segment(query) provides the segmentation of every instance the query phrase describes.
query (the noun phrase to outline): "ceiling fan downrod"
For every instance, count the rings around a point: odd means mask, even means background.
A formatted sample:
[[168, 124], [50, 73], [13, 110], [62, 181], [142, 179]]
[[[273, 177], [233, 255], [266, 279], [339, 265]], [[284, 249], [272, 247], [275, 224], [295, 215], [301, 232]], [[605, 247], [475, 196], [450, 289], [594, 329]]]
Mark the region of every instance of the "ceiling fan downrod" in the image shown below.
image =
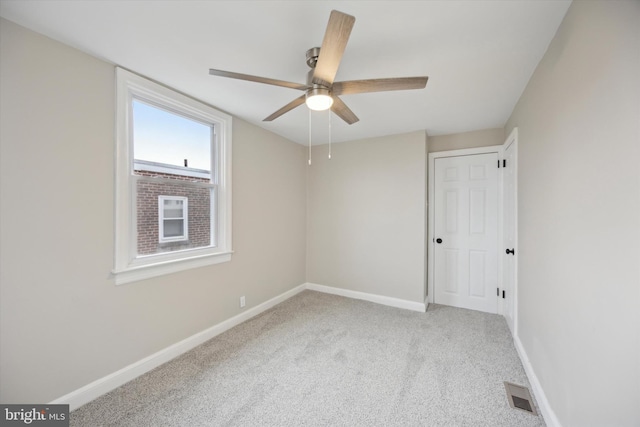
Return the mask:
[[316, 66], [320, 51], [320, 47], [314, 47], [306, 51], [306, 62], [308, 66], [312, 69], [316, 67]]

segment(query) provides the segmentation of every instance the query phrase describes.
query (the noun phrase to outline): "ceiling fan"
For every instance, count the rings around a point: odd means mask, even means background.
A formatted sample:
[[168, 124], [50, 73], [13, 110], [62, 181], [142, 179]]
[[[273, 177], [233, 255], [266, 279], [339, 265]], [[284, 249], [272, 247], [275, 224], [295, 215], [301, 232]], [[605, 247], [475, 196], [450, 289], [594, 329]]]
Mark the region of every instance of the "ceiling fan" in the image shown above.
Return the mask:
[[348, 124], [352, 124], [360, 120], [337, 95], [425, 88], [428, 76], [360, 80], [333, 82], [355, 21], [353, 16], [334, 10], [330, 15], [321, 48], [316, 47], [309, 49], [306, 53], [306, 63], [311, 69], [307, 76], [307, 84], [302, 84], [214, 69], [210, 69], [209, 74], [218, 76], [250, 81], [295, 89], [306, 92], [301, 96], [295, 99], [267, 117], [262, 121], [271, 121], [305, 103], [311, 110], [323, 110], [330, 109]]

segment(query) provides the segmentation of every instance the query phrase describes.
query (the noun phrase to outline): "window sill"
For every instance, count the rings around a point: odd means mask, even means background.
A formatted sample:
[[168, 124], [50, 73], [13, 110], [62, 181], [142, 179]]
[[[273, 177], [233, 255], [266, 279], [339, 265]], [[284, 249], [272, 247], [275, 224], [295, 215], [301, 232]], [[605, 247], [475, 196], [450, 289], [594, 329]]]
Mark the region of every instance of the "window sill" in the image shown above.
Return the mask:
[[132, 265], [122, 269], [112, 271], [112, 275], [115, 279], [115, 284], [120, 285], [174, 273], [194, 268], [217, 264], [230, 261], [232, 256], [232, 251], [228, 252], [222, 252], [186, 257], [146, 264]]

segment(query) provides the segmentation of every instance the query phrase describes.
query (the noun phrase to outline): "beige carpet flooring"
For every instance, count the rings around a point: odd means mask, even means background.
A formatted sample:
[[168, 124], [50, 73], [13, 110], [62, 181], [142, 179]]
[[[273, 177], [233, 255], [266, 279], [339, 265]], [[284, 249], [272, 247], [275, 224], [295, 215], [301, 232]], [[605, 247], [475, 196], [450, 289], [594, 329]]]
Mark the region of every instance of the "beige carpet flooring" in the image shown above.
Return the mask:
[[264, 313], [224, 333], [183, 355], [72, 412], [70, 426], [189, 426], [471, 426], [512, 427], [545, 426], [542, 418], [508, 407], [503, 380], [530, 387], [502, 316], [431, 304], [426, 314], [306, 290]]

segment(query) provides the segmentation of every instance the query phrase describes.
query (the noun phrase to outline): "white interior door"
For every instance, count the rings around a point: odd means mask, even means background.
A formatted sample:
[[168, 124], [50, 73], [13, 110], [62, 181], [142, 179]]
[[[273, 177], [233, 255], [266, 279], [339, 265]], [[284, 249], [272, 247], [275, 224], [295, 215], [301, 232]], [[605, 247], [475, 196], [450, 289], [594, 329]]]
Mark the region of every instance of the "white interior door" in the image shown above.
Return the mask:
[[497, 313], [498, 267], [498, 153], [487, 153], [453, 157], [435, 158], [434, 178], [434, 243], [434, 303], [442, 304], [494, 313]]
[[517, 307], [516, 302], [517, 258], [517, 182], [516, 178], [517, 164], [517, 142], [514, 137], [510, 137], [505, 144], [504, 158], [506, 162], [503, 172], [503, 229], [504, 247], [501, 252], [501, 255], [504, 259], [502, 264], [503, 268], [503, 299], [504, 315], [511, 332], [515, 337], [516, 330], [516, 311]]

